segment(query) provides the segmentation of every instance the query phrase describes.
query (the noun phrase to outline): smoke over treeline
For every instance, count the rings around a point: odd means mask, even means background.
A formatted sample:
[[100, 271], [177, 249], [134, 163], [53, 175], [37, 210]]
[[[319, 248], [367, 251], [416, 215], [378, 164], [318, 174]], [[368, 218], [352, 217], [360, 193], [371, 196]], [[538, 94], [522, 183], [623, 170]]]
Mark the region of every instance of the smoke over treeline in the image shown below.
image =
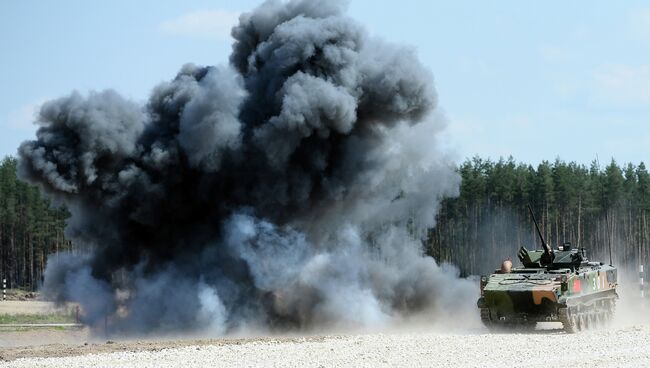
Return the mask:
[[455, 307], [453, 301], [474, 293], [474, 284], [457, 279], [457, 271], [423, 256], [422, 239], [427, 228], [432, 226], [441, 198], [457, 194], [459, 177], [436, 148], [435, 133], [443, 127], [435, 116], [436, 96], [431, 73], [419, 62], [413, 50], [370, 37], [361, 26], [344, 14], [345, 7], [338, 1], [267, 1], [250, 13], [243, 14], [231, 33], [235, 41], [228, 65], [215, 67], [186, 64], [174, 79], [156, 86], [144, 107], [107, 90], [83, 96], [77, 93], [45, 103], [40, 112], [37, 139], [20, 145], [19, 173], [23, 179], [36, 184], [55, 202], [65, 205], [71, 213], [65, 234], [75, 241], [92, 245], [94, 251], [86, 257], [66, 255], [51, 258], [45, 274], [44, 292], [51, 297], [82, 302], [87, 323], [96, 324], [108, 315], [115, 329], [139, 332], [206, 328], [217, 333], [245, 327], [274, 327], [365, 326], [382, 324], [414, 313]]

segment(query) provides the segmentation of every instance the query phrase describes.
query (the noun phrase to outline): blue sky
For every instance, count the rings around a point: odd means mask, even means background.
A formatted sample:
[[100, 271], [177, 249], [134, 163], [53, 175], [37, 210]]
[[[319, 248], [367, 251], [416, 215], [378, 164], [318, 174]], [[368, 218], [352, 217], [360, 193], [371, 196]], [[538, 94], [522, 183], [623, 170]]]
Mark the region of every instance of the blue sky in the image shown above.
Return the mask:
[[[486, 157], [514, 156], [517, 160], [535, 164], [543, 160], [563, 159], [587, 164], [598, 156], [602, 162], [614, 158], [620, 162], [650, 162], [650, 4], [642, 1], [556, 1], [534, 2], [510, 1], [388, 1], [350, 0], [349, 14], [365, 25], [371, 33], [387, 40], [411, 45], [434, 74], [442, 111], [448, 122], [448, 128], [441, 138], [457, 161], [476, 154]], [[45, 100], [65, 95], [76, 89], [83, 92], [111, 88], [135, 100], [144, 101], [156, 83], [172, 78], [181, 65], [187, 62], [208, 65], [226, 64], [230, 49], [229, 29], [240, 12], [251, 9], [260, 1], [114, 1], [110, 2], [7, 0], [0, 3], [0, 156], [14, 154], [20, 142], [33, 137], [36, 127], [32, 124], [35, 108]]]

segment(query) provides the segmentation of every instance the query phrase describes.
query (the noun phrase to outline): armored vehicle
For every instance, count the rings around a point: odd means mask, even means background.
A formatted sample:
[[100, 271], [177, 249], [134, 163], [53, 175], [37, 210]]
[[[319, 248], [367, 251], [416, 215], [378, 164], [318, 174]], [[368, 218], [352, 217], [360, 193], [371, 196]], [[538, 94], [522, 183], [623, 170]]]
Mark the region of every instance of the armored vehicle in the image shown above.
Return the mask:
[[584, 249], [572, 249], [568, 243], [553, 249], [545, 242], [530, 206], [528, 206], [542, 244], [542, 250], [529, 250], [522, 246], [517, 255], [523, 266], [511, 268], [507, 260], [503, 266], [492, 275], [481, 277], [480, 286], [481, 295], [477, 303], [483, 323], [490, 329], [527, 326], [534, 327], [537, 322], [561, 322], [565, 331], [572, 333], [607, 323], [612, 317], [615, 309], [617, 278], [617, 269], [610, 264], [588, 261]]

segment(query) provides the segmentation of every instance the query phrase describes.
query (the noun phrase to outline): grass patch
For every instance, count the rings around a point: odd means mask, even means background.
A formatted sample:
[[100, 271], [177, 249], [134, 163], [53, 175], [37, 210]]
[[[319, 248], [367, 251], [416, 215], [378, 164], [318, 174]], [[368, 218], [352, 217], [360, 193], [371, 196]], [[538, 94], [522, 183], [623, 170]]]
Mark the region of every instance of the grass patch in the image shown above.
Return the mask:
[[4, 325], [0, 324], [0, 338], [3, 333], [16, 333], [34, 331], [58, 331], [56, 332], [65, 331], [70, 331], [78, 329], [78, 327], [62, 327], [58, 326], [54, 327], [3, 327], [8, 325]]
[[26, 324], [49, 323], [76, 323], [75, 319], [72, 315], [64, 314], [45, 314], [41, 315], [37, 314], [18, 314], [14, 315], [4, 314], [0, 314], [0, 325], [5, 324]]

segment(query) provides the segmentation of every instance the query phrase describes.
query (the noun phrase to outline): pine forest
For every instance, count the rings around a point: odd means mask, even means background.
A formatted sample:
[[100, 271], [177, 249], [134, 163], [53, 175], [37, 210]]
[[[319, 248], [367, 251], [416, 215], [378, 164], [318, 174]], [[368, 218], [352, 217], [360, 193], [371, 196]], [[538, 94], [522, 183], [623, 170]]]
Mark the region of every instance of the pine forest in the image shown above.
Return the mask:
[[[507, 257], [515, 258], [517, 250], [521, 245], [531, 249], [540, 248], [540, 242], [527, 207], [532, 207], [546, 241], [554, 247], [561, 245], [584, 248], [591, 259], [609, 262], [611, 250], [612, 263], [621, 266], [634, 266], [650, 260], [650, 175], [644, 163], [619, 165], [613, 160], [602, 167], [597, 160], [588, 166], [558, 159], [552, 162], [545, 161], [535, 167], [524, 163], [518, 163], [512, 158], [495, 161], [475, 157], [465, 161], [457, 169], [462, 179], [459, 196], [443, 200], [437, 219], [437, 227], [428, 230], [424, 246], [426, 252], [440, 262], [446, 262], [456, 265], [463, 276], [490, 273]], [[67, 210], [53, 205], [41, 195], [38, 189], [17, 179], [16, 173], [17, 159], [7, 156], [0, 164], [0, 277], [7, 279], [8, 287], [36, 291], [41, 284], [48, 256], [61, 251], [84, 252], [84, 244], [75, 244], [65, 238], [64, 232]]]

